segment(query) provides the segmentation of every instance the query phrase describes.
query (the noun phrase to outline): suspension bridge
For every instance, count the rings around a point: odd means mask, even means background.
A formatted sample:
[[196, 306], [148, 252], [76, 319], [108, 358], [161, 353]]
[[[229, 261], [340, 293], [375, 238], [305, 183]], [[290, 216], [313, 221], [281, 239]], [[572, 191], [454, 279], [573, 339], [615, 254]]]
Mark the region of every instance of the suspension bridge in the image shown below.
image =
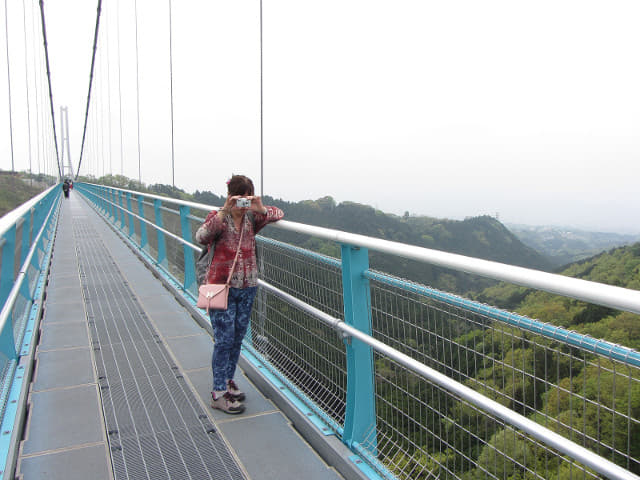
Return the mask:
[[[12, 119], [27, 119], [28, 144], [29, 172], [54, 179], [53, 186], [0, 219], [0, 353], [1, 391], [0, 470], [3, 478], [211, 479], [452, 479], [640, 478], [639, 353], [631, 349], [373, 270], [369, 265], [369, 251], [511, 283], [634, 314], [640, 314], [640, 292], [284, 220], [270, 227], [333, 242], [341, 248], [337, 259], [267, 238], [259, 237], [260, 287], [241, 361], [243, 388], [247, 389], [246, 413], [232, 418], [209, 408], [211, 332], [206, 316], [195, 307], [195, 230], [213, 206], [79, 181], [66, 201], [58, 183], [66, 172], [60, 144], [69, 152], [68, 126], [58, 138], [46, 45], [46, 22], [43, 5], [23, 3], [22, 10], [7, 11], [5, 1], [5, 30], [11, 19], [20, 20], [25, 33], [43, 37], [42, 47], [31, 51], [24, 40], [24, 104], [15, 104], [15, 68], [8, 81], [11, 153], [19, 124]], [[105, 124], [89, 88], [83, 138], [76, 172], [107, 172], [113, 143], [104, 139]], [[101, 5], [98, 1], [94, 54], [98, 45]], [[7, 67], [12, 64], [7, 34]]]

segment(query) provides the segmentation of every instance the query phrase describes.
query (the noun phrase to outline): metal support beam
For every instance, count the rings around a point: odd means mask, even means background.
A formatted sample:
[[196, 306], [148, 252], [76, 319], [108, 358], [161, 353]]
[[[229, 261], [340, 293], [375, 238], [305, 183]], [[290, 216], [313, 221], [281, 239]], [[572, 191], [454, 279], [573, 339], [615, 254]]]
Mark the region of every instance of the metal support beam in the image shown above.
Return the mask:
[[[349, 338], [345, 339], [347, 354], [347, 400], [343, 438], [342, 440], [348, 447], [355, 443], [364, 443], [366, 438], [369, 445], [375, 437], [376, 423], [373, 353], [371, 347], [357, 339]], [[342, 256], [343, 288], [345, 323], [371, 336], [370, 290], [368, 281], [363, 274], [369, 267], [367, 249], [342, 244], [341, 248]]]

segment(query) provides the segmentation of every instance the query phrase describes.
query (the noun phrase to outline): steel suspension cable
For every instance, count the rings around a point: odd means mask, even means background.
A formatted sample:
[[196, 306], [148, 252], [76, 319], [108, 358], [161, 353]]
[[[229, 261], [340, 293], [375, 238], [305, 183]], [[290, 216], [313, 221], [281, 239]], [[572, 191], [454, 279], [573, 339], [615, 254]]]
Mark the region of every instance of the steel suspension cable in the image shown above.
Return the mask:
[[46, 26], [44, 10], [44, 0], [40, 0], [39, 4], [41, 13], [42, 30], [44, 46], [46, 65], [48, 83], [50, 106], [52, 126], [56, 156], [56, 160], [58, 171], [58, 179], [62, 178], [62, 173], [61, 169], [56, 130], [54, 107], [51, 81], [50, 66], [48, 52], [48, 46], [46, 34]]
[[264, 176], [263, 159], [264, 155], [263, 140], [263, 7], [262, 0], [260, 0], [260, 75], [260, 153], [261, 197], [264, 195]]
[[98, 127], [98, 132], [100, 143], [100, 152], [102, 164], [102, 176], [106, 176], [107, 174], [104, 132], [105, 128], [104, 123], [104, 105], [105, 99], [104, 88], [104, 69], [103, 65], [104, 61], [104, 56], [102, 50], [99, 55], [98, 67], [99, 71], [97, 88], [98, 86], [97, 94], [98, 96], [96, 114], [97, 119], [96, 123]]
[[100, 17], [101, 15], [101, 8], [102, 0], [98, 0], [97, 9], [93, 48], [91, 65], [90, 70], [90, 77], [87, 97], [87, 101], [81, 147], [77, 170], [75, 177], [75, 181], [78, 178], [83, 158], [84, 148], [86, 137], [88, 117], [89, 108], [90, 104], [94, 70], [97, 44], [98, 38]]
[[107, 96], [107, 116], [108, 120], [107, 124], [108, 130], [108, 145], [109, 167], [109, 174], [113, 176], [112, 153], [112, 127], [111, 104], [111, 90], [110, 61], [110, 51], [109, 18], [107, 14], [106, 19], [106, 25], [104, 31], [104, 42], [106, 45], [106, 76], [107, 80], [106, 84]]
[[122, 114], [122, 101], [121, 80], [120, 35], [120, 29], [119, 25], [120, 13], [120, 0], [117, 0], [116, 5], [116, 23], [117, 33], [116, 31], [117, 39], [117, 56], [118, 78], [118, 88], [119, 110], [119, 122], [120, 144], [120, 174], [124, 176], [123, 163], [123, 159], [124, 155], [123, 150], [123, 137]]
[[134, 0], [135, 31], [135, 40], [136, 62], [136, 95], [137, 117], [137, 142], [138, 164], [138, 177], [140, 185], [142, 185], [141, 174], [141, 159], [140, 136], [140, 100], [139, 77], [139, 58], [138, 35], [138, 25], [137, 4], [137, 0]]
[[28, 64], [27, 30], [26, 13], [26, 7], [25, 0], [22, 1], [23, 12], [23, 30], [24, 34], [25, 56], [25, 75], [26, 97], [27, 115], [28, 145], [29, 165], [30, 180], [33, 184], [32, 167], [32, 149], [31, 126], [30, 103], [29, 99], [30, 93], [29, 85]]
[[8, 10], [7, 6], [8, 0], [5, 0], [5, 25], [6, 47], [7, 77], [8, 75], [8, 95], [9, 117], [10, 140], [12, 172], [15, 171], [14, 158], [13, 133], [12, 123], [11, 86], [10, 68], [9, 47], [8, 22]]
[[172, 185], [175, 189], [175, 160], [174, 137], [174, 108], [173, 85], [173, 77], [172, 54], [172, 15], [171, 0], [169, 0], [169, 49], [170, 71], [170, 89], [171, 111], [171, 152], [172, 174]]
[[[37, 156], [38, 170], [38, 174], [42, 174], [41, 165], [41, 158], [43, 157], [41, 147], [43, 143], [40, 134], [40, 123], [41, 117], [39, 105], [39, 91], [37, 79], [38, 77], [38, 63], [36, 59], [36, 53], [34, 47], [33, 56], [33, 78], [36, 119], [36, 137], [38, 140]], [[35, 16], [32, 5], [31, 14], [31, 24], [32, 38], [34, 41], [33, 45], [37, 44], [36, 40], [37, 38], [34, 18]]]

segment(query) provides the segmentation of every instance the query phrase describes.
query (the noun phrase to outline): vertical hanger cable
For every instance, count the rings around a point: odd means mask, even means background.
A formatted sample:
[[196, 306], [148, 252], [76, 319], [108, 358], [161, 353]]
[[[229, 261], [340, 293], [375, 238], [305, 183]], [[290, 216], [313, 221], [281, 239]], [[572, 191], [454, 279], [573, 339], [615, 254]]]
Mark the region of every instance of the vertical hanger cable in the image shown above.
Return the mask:
[[25, 49], [24, 53], [25, 67], [25, 78], [26, 96], [27, 118], [28, 146], [28, 153], [30, 180], [33, 185], [32, 158], [32, 149], [31, 126], [30, 95], [29, 81], [28, 58], [27, 32], [26, 9], [25, 0], [22, 1], [23, 23], [24, 43]]
[[[90, 73], [89, 87], [88, 90], [84, 126], [81, 147], [75, 179], [77, 180], [83, 158], [84, 149], [86, 138], [88, 115], [90, 105], [94, 71], [95, 65], [96, 53], [99, 29], [99, 24], [101, 12], [101, 6], [102, 0], [98, 0], [97, 9], [96, 22], [94, 34], [94, 38], [92, 58]], [[42, 0], [41, 1], [42, 6]]]
[[118, 78], [118, 88], [119, 110], [120, 150], [120, 174], [124, 176], [123, 163], [124, 154], [123, 151], [123, 137], [122, 114], [122, 101], [121, 78], [120, 38], [120, 0], [117, 0], [116, 5], [117, 46], [117, 56]]
[[260, 0], [260, 160], [261, 182], [261, 198], [264, 194], [264, 169], [263, 165], [264, 161], [263, 134], [263, 17], [262, 0]]
[[10, 141], [11, 155], [11, 171], [15, 172], [14, 155], [13, 139], [12, 116], [12, 106], [11, 102], [12, 98], [11, 91], [11, 81], [10, 68], [9, 47], [8, 22], [8, 15], [7, 0], [5, 0], [5, 25], [6, 47], [6, 60], [7, 66], [8, 88], [8, 96], [9, 118]]
[[136, 72], [136, 95], [137, 117], [137, 142], [138, 164], [138, 180], [141, 186], [142, 185], [141, 174], [141, 159], [140, 136], [140, 100], [139, 77], [139, 58], [138, 35], [138, 25], [137, 4], [137, 0], [134, 0], [135, 31]]
[[173, 73], [172, 50], [172, 13], [171, 0], [169, 0], [169, 50], [170, 72], [170, 90], [171, 112], [171, 154], [172, 176], [172, 185], [175, 190], [175, 158], [174, 135], [174, 107], [173, 84]]

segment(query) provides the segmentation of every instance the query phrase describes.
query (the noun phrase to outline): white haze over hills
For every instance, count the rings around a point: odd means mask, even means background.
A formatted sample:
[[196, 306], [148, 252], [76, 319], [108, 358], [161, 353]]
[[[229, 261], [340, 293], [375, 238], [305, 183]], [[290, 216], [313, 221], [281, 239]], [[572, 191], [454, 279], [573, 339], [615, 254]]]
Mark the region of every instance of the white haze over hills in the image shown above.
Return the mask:
[[640, 234], [622, 234], [607, 232], [594, 232], [568, 227], [546, 226], [532, 226], [517, 224], [505, 224], [509, 229], [526, 245], [547, 256], [558, 265], [568, 263], [592, 256], [610, 249], [632, 244], [640, 241]]

